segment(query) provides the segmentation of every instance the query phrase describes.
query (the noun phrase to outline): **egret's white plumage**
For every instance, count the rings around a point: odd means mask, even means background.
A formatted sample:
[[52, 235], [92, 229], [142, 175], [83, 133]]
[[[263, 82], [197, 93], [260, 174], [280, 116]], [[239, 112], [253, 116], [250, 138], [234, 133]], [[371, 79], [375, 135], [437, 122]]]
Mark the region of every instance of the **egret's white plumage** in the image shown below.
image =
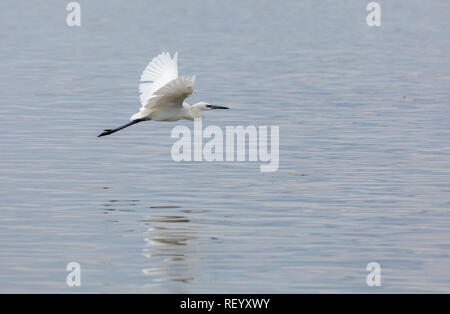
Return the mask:
[[197, 103], [192, 106], [183, 101], [193, 93], [194, 89], [195, 75], [190, 77], [182, 76], [178, 77], [177, 56], [176, 52], [172, 59], [169, 53], [161, 53], [149, 63], [141, 75], [140, 80], [139, 89], [141, 106], [140, 111], [130, 117], [131, 122], [115, 129], [109, 129], [99, 135], [99, 137], [111, 134], [136, 123], [148, 120], [163, 121], [177, 121], [182, 119], [191, 120], [202, 118], [202, 113], [204, 110], [217, 109], [229, 109], [225, 107], [213, 106], [204, 102]]

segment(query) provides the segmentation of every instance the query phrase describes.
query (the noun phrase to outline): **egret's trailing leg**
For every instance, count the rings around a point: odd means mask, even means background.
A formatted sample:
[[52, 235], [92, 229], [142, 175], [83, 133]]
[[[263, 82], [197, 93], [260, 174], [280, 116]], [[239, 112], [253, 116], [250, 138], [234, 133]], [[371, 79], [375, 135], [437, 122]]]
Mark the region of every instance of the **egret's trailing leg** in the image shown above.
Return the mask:
[[98, 137], [100, 137], [104, 136], [109, 135], [123, 129], [140, 122], [148, 120], [149, 119], [137, 119], [130, 121], [130, 122], [123, 125], [114, 129], [105, 129], [103, 133], [99, 134]]

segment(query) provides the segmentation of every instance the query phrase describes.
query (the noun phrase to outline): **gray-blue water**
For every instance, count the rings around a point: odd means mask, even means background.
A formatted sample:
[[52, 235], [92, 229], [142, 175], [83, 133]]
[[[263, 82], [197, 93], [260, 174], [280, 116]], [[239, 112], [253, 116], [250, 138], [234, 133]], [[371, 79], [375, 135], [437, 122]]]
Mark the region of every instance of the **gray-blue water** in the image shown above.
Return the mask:
[[[0, 1], [0, 292], [144, 292], [148, 293], [309, 292], [450, 292], [450, 38], [449, 34], [450, 2], [413, 0], [381, 1], [381, 28], [366, 25], [367, 1], [81, 1], [81, 27], [66, 26], [66, 1]], [[140, 107], [137, 88], [139, 77], [146, 64], [161, 51], [179, 52], [179, 74], [197, 74], [196, 89], [189, 102], [205, 101], [233, 109], [206, 113], [205, 125], [278, 125], [280, 129], [280, 169], [274, 173], [261, 173], [256, 162], [174, 162], [169, 152], [175, 140], [169, 137], [174, 125], [193, 126], [189, 121], [173, 123], [146, 122], [107, 137], [95, 137], [101, 130], [122, 124]], [[81, 287], [68, 288], [66, 265], [73, 260], [81, 265]], [[381, 287], [367, 287], [367, 263], [378, 262], [381, 266]]]

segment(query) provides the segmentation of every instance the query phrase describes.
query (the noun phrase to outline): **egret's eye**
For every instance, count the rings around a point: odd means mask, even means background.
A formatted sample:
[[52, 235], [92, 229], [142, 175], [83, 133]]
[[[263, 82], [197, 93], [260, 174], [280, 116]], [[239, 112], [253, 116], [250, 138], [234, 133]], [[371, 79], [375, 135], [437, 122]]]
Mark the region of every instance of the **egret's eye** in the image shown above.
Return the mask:
[[209, 109], [213, 108], [210, 106], [212, 105], [206, 105], [205, 107]]

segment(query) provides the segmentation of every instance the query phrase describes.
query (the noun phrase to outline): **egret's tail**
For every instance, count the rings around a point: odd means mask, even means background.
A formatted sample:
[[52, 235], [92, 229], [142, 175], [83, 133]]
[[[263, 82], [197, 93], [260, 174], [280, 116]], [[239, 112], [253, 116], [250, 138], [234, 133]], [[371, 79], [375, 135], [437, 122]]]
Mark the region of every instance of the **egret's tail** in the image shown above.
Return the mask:
[[114, 129], [105, 129], [102, 133], [97, 136], [100, 137], [104, 136], [109, 135], [123, 129], [140, 122], [145, 121], [145, 119], [137, 119], [130, 121], [130, 122], [123, 125]]

